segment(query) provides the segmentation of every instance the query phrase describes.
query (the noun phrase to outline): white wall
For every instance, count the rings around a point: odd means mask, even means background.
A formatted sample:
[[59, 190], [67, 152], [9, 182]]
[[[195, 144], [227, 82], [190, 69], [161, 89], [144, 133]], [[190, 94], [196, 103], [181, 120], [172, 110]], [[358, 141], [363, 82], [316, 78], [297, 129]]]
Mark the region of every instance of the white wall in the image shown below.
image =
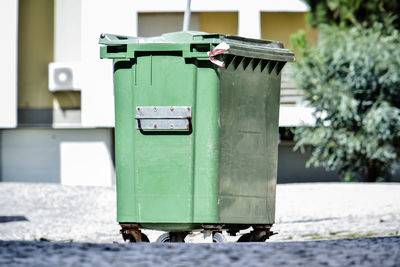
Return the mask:
[[293, 127], [303, 125], [314, 125], [315, 123], [315, 119], [312, 115], [314, 108], [302, 106], [280, 106], [279, 122], [279, 126], [282, 127]]
[[[238, 11], [249, 6], [255, 7], [261, 11], [277, 11], [300, 12], [309, 11], [307, 6], [302, 0], [282, 0], [278, 1], [274, 0], [249, 0], [245, 1], [239, 0], [191, 0], [191, 10], [195, 12], [210, 11]], [[167, 1], [161, 0], [147, 0], [145, 1], [136, 1], [135, 8], [139, 11], [144, 11], [153, 12], [157, 11], [164, 12], [168, 12], [185, 11], [187, 0], [171, 0]]]
[[[103, 0], [81, 0], [81, 47], [82, 77], [84, 77], [82, 84], [82, 127], [112, 127], [114, 123], [113, 80], [112, 65], [111, 60], [100, 60], [98, 40], [100, 33], [109, 33], [136, 36], [138, 32], [137, 23], [139, 12], [183, 12], [186, 7], [186, 0], [173, 0], [169, 1], [157, 0], [136, 1], [128, 0], [117, 0], [113, 1]], [[239, 11], [239, 35], [246, 37], [260, 38], [261, 34], [260, 23], [260, 11], [277, 11], [300, 12], [307, 11], [307, 7], [301, 0], [284, 0], [280, 1], [268, 0], [251, 0], [247, 1], [231, 0], [216, 1], [212, 0], [193, 0], [191, 7], [192, 12], [215, 11]]]
[[[60, 170], [61, 176], [61, 184], [68, 185], [92, 185], [111, 186], [112, 184], [114, 170], [112, 164], [110, 146], [109, 140], [94, 140], [98, 138], [95, 138], [88, 137], [91, 139], [82, 141], [73, 141], [65, 140], [60, 143], [60, 158], [61, 166]], [[103, 129], [101, 135], [107, 134]], [[100, 133], [92, 133], [92, 135], [97, 135]]]
[[1, 160], [1, 181], [40, 182], [46, 182], [79, 185], [90, 185], [107, 186], [111, 185], [114, 178], [114, 169], [112, 159], [112, 138], [110, 129], [70, 129], [66, 130], [42, 129], [23, 129], [1, 130], [1, 138], [0, 156]]
[[[104, 32], [136, 36], [138, 31], [137, 26], [137, 12], [183, 12], [186, 6], [186, 0], [163, 1], [159, 0], [134, 1], [129, 0], [55, 0], [55, 62], [76, 61], [81, 62], [82, 70], [79, 76], [84, 78], [81, 84], [82, 90], [82, 127], [114, 127], [113, 77], [111, 60], [100, 60], [98, 40], [100, 33]], [[0, 0], [0, 24], [8, 26], [2, 28], [2, 42], [0, 42], [0, 50], [8, 52], [3, 54], [0, 63], [0, 128], [15, 127], [17, 123], [17, 44], [18, 0]], [[247, 1], [231, 0], [214, 1], [210, 0], [194, 0], [191, 7], [193, 12], [212, 11], [239, 11], [239, 35], [260, 38], [260, 27], [259, 16], [261, 11], [289, 11], [298, 12], [307, 10], [307, 6], [301, 0], [285, 0], [281, 1], [265, 0], [251, 0]]]
[[17, 43], [18, 31], [17, 33], [18, 25], [18, 0], [0, 0], [0, 15], [1, 35], [0, 50], [2, 53], [0, 63], [0, 128], [4, 128], [15, 127], [17, 123]]
[[[283, 0], [279, 1], [273, 0], [250, 0], [246, 1], [238, 0], [221, 0], [217, 1], [211, 0], [195, 0], [191, 2], [191, 12], [239, 11], [239, 19], [238, 23], [239, 27], [238, 31], [240, 36], [251, 38], [260, 38], [261, 34], [260, 13], [264, 11], [276, 12], [280, 11], [293, 12], [304, 12], [308, 11], [307, 5], [303, 2], [299, 0]], [[146, 1], [138, 1], [135, 8], [140, 12], [183, 12], [186, 6], [186, 0], [163, 1], [159, 0], [148, 0]]]
[[[183, 27], [183, 22], [184, 14], [185, 13], [181, 12], [176, 13], [138, 13], [138, 36], [145, 37], [154, 36], [158, 36], [164, 33], [171, 32], [181, 31]], [[198, 13], [192, 13], [191, 17], [189, 30], [198, 31], [200, 30], [200, 17]]]
[[54, 61], [57, 62], [81, 61], [81, 0], [55, 0], [54, 5], [55, 5], [54, 16], [55, 16], [54, 23]]
[[113, 72], [111, 60], [100, 60], [100, 55], [98, 41], [101, 33], [110, 33], [137, 36], [137, 14], [135, 11], [135, 6], [142, 1], [120, 0], [111, 1], [107, 0], [85, 0], [81, 2], [82, 6], [81, 14], [82, 14], [81, 36], [82, 44], [82, 63], [84, 79], [82, 81], [82, 125], [85, 127], [112, 127], [114, 124], [114, 108], [113, 85]]

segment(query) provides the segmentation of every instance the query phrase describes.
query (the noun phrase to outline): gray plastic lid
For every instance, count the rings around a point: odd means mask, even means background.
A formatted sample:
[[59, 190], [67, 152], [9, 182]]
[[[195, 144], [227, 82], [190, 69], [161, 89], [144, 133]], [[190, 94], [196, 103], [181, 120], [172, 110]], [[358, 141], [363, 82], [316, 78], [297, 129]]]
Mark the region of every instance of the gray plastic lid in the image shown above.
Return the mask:
[[116, 46], [121, 45], [136, 46], [140, 46], [140, 50], [146, 50], [146, 44], [149, 51], [154, 51], [158, 48], [155, 48], [154, 44], [163, 44], [163, 51], [170, 44], [172, 50], [175, 50], [177, 44], [182, 44], [182, 50], [185, 50], [187, 44], [218, 44], [224, 42], [230, 46], [228, 53], [240, 56], [290, 62], [295, 61], [294, 54], [283, 47], [283, 43], [269, 40], [253, 39], [230, 35], [216, 34], [212, 34], [203, 32], [191, 31], [183, 31], [179, 32], [168, 33], [153, 37], [133, 37], [109, 34], [101, 34], [99, 41], [99, 44], [107, 46]]

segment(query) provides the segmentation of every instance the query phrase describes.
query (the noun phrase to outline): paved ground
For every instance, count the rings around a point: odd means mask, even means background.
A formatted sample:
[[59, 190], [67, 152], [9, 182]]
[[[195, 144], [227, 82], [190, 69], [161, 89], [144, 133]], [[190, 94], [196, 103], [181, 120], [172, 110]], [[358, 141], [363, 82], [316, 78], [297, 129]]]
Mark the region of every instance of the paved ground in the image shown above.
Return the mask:
[[[400, 230], [400, 184], [362, 184], [322, 183], [320, 184], [286, 184], [277, 186], [276, 223], [272, 229], [280, 234], [271, 237], [271, 241], [295, 241], [331, 238], [369, 236], [398, 235]], [[116, 221], [115, 189], [111, 187], [64, 186], [52, 184], [0, 183], [0, 240], [38, 240], [42, 238], [57, 241], [71, 240], [81, 242], [111, 243], [115, 241], [120, 242], [119, 227]], [[147, 231], [152, 242], [162, 233], [155, 231]], [[187, 238], [194, 239], [198, 242], [202, 241], [201, 234], [196, 234]]]
[[327, 238], [385, 235], [398, 235], [400, 230], [400, 184], [387, 184], [339, 183], [297, 184], [278, 185], [277, 190], [277, 208], [276, 213], [277, 217], [275, 230], [281, 233], [273, 240], [305, 240]]
[[300, 242], [248, 243], [200, 244], [160, 244], [154, 243], [148, 244], [104, 244], [82, 243], [62, 243], [22, 241], [0, 241], [0, 266], [119, 266], [235, 266], [364, 266], [380, 267], [385, 266], [400, 266], [400, 237], [386, 237], [384, 238], [372, 238]]
[[[107, 187], [91, 187], [65, 186], [50, 184], [0, 183], [0, 241], [0, 265], [24, 265], [25, 260], [40, 266], [63, 262], [78, 265], [96, 263], [100, 260], [105, 263], [129, 263], [136, 262], [154, 264], [167, 262], [180, 263], [184, 266], [201, 264], [224, 263], [241, 265], [245, 262], [254, 266], [259, 263], [278, 265], [285, 263], [292, 265], [311, 263], [318, 265], [341, 265], [400, 266], [400, 236], [400, 184], [346, 184], [338, 183], [316, 184], [293, 184], [277, 185], [277, 200], [276, 223], [273, 230], [279, 232], [268, 243], [262, 244], [163, 244], [123, 244], [118, 232], [119, 227], [115, 220], [115, 189]], [[383, 238], [367, 238], [348, 240], [327, 240], [315, 242], [281, 242], [285, 241], [297, 241], [362, 237], [368, 236], [395, 236]], [[211, 242], [198, 233], [187, 237], [187, 242]], [[157, 231], [145, 231], [152, 242], [162, 233]], [[229, 241], [234, 241], [239, 237], [228, 237]], [[39, 240], [49, 240], [55, 242], [39, 242]], [[109, 243], [107, 244], [90, 244], [88, 243]], [[67, 243], [71, 241], [84, 243]]]

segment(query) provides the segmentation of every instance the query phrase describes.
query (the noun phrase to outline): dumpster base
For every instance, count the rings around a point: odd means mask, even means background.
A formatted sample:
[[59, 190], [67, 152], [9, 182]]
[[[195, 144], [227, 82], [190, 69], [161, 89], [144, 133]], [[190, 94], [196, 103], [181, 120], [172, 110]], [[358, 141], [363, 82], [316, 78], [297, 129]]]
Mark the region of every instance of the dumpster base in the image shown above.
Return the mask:
[[166, 231], [168, 236], [166, 238], [163, 234], [157, 242], [184, 242], [185, 236], [192, 232], [202, 232], [206, 234], [212, 234], [214, 242], [219, 242], [214, 240], [214, 237], [226, 230], [229, 235], [234, 236], [241, 230], [243, 230], [252, 227], [252, 231], [241, 236], [237, 242], [264, 242], [274, 233], [270, 230], [273, 224], [260, 224], [256, 225], [250, 224], [222, 224], [178, 223], [120, 223], [121, 227], [121, 233], [124, 241], [135, 242], [149, 242], [147, 236], [142, 233], [140, 229], [148, 229]]

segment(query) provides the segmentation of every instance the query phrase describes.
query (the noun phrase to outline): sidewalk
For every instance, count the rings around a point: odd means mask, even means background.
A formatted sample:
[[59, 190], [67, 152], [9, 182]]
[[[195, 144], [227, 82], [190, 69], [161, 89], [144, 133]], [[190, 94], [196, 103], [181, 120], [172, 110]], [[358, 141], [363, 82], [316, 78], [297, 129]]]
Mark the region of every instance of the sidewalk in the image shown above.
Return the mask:
[[[276, 223], [272, 230], [280, 234], [272, 236], [269, 242], [284, 241], [298, 241], [307, 240], [399, 235], [400, 227], [400, 183], [391, 184], [377, 183], [373, 184], [351, 183], [321, 183], [319, 184], [285, 184], [277, 186]], [[111, 187], [99, 187], [65, 186], [52, 184], [0, 183], [0, 240], [37, 240], [66, 241], [100, 243], [122, 242], [119, 232], [119, 226], [116, 220], [116, 212], [115, 189]], [[204, 242], [201, 234], [195, 234], [188, 237], [190, 242]], [[152, 242], [162, 233], [157, 231], [145, 231]], [[239, 237], [228, 237], [229, 241], [234, 241]]]

